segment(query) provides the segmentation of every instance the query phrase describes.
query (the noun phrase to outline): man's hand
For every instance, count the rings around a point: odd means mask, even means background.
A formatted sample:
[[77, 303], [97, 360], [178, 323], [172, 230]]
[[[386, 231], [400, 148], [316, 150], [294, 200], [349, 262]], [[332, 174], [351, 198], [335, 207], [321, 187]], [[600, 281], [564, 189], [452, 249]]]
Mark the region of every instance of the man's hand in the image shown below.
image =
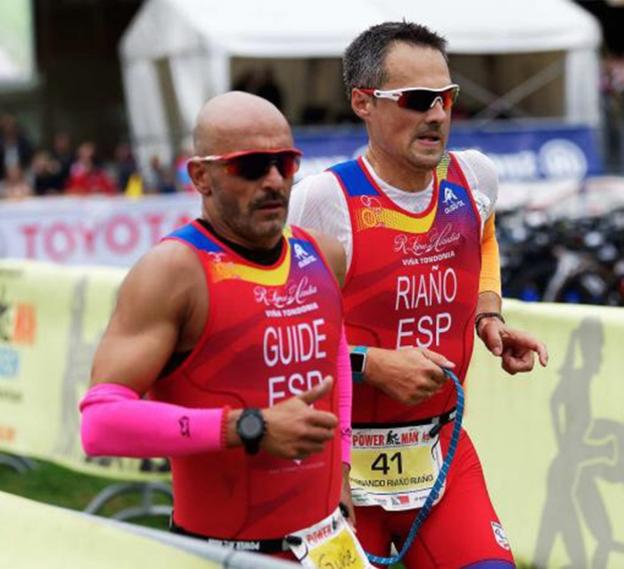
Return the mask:
[[327, 376], [320, 384], [300, 395], [284, 401], [262, 411], [267, 427], [266, 432], [261, 442], [261, 448], [276, 456], [289, 459], [301, 459], [322, 451], [326, 442], [334, 437], [338, 421], [337, 417], [331, 413], [314, 409], [311, 405], [331, 392], [333, 381], [332, 376]]
[[455, 368], [454, 364], [438, 353], [422, 348], [407, 348], [396, 350], [392, 350], [377, 348], [369, 348], [364, 376], [365, 382], [381, 390], [393, 399], [405, 404], [412, 405], [418, 404], [432, 396], [440, 390], [446, 381], [446, 377], [441, 367]]
[[484, 318], [479, 324], [477, 334], [491, 353], [496, 356], [501, 358], [501, 367], [508, 373], [513, 375], [519, 372], [527, 372], [532, 370], [534, 366], [535, 354], [537, 354], [540, 364], [545, 367], [548, 361], [548, 354], [546, 346], [528, 333], [510, 328], [496, 318]]

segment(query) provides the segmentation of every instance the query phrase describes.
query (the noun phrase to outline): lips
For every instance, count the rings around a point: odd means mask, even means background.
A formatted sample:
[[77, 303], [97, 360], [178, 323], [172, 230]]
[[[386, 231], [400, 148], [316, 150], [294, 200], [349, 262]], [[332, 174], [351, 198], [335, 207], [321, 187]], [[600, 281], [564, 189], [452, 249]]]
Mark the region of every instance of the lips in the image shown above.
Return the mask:
[[256, 209], [265, 210], [271, 210], [280, 208], [284, 208], [284, 204], [280, 202], [269, 202], [263, 204]]
[[436, 143], [440, 142], [441, 138], [439, 134], [437, 133], [425, 133], [417, 136], [417, 140], [432, 143]]
[[273, 199], [269, 200], [265, 200], [255, 205], [253, 209], [265, 211], [270, 211], [278, 209], [282, 209], [286, 207], [286, 203], [285, 200], [279, 199]]
[[415, 141], [421, 146], [426, 148], [435, 149], [439, 149], [442, 145], [442, 140], [440, 136], [436, 135], [421, 135], [416, 137]]

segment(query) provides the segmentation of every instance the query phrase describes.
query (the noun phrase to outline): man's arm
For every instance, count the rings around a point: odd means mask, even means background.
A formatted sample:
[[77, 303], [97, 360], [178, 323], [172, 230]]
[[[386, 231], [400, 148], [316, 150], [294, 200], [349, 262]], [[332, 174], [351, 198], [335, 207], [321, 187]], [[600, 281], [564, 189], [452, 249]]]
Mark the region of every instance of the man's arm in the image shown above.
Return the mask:
[[502, 368], [512, 374], [522, 371], [529, 371], [534, 366], [534, 354], [537, 353], [541, 364], [546, 365], [548, 357], [545, 345], [522, 331], [514, 330], [505, 325], [501, 312], [501, 286], [499, 253], [495, 230], [495, 207], [498, 195], [498, 178], [495, 164], [487, 156], [476, 150], [467, 150], [456, 153], [473, 193], [480, 215], [484, 221], [481, 243], [481, 267], [479, 293], [476, 314], [476, 333], [484, 342], [489, 351], [502, 359]]
[[546, 366], [548, 362], [548, 353], [546, 347], [543, 343], [524, 331], [514, 329], [506, 325], [501, 315], [501, 298], [493, 292], [484, 292], [479, 295], [477, 310], [476, 331], [477, 335], [484, 343], [487, 349], [494, 355], [501, 358], [501, 365], [504, 370], [511, 374], [530, 371], [534, 368], [535, 353], [541, 365]]
[[[130, 271], [121, 286], [116, 306], [108, 326], [95, 353], [91, 373], [91, 386], [106, 382], [120, 384], [130, 388], [141, 397], [148, 391], [175, 350], [189, 350], [193, 345], [184, 345], [186, 334], [191, 335], [189, 329], [191, 312], [198, 309], [193, 300], [193, 291], [203, 277], [201, 266], [190, 249], [179, 243], [168, 241], [160, 244], [141, 259]], [[207, 299], [203, 304], [207, 314]]]
[[192, 251], [182, 244], [169, 241], [160, 244], [143, 257], [130, 271], [121, 286], [113, 315], [94, 356], [91, 374], [91, 387], [80, 405], [82, 416], [81, 434], [85, 451], [91, 455], [118, 455], [139, 457], [184, 455], [220, 447], [223, 416], [223, 409], [189, 409], [167, 403], [143, 400], [143, 395], [150, 389], [175, 349], [188, 350], [192, 348], [190, 325], [193, 311], [207, 312], [207, 296], [196, 302], [193, 293], [203, 277], [201, 267]]
[[500, 267], [498, 249], [495, 232], [494, 213], [485, 222], [482, 240], [482, 265], [480, 279], [480, 291], [477, 304], [476, 315], [476, 333], [491, 353], [496, 356], [501, 358], [501, 364], [504, 370], [511, 374], [530, 371], [534, 366], [534, 356], [536, 352], [541, 365], [546, 366], [548, 359], [548, 355], [545, 345], [525, 332], [508, 327], [505, 323], [502, 314], [502, 304], [500, 286]]
[[501, 290], [500, 260], [499, 249], [495, 231], [495, 214], [492, 212], [484, 223], [481, 242], [481, 267], [479, 283], [479, 293], [488, 292], [493, 292], [500, 298], [502, 297]]
[[[95, 355], [92, 369], [91, 388], [81, 403], [83, 444], [88, 453], [128, 456], [181, 456], [241, 445], [241, 441], [236, 432], [236, 422], [242, 410], [189, 408], [167, 403], [141, 399], [157, 379], [163, 367], [173, 352], [191, 350], [201, 334], [208, 311], [207, 292], [203, 296], [197, 291], [206, 291], [202, 269], [193, 252], [181, 243], [163, 242], [149, 253], [130, 271], [121, 287], [116, 308]], [[288, 458], [302, 458], [321, 450], [326, 442], [332, 438], [338, 420], [333, 414], [316, 410], [310, 405], [331, 390], [331, 378], [304, 394], [263, 410], [267, 430], [260, 446], [272, 454]]]
[[[352, 376], [349, 355], [349, 349], [343, 325], [338, 352], [337, 371], [337, 386], [339, 393], [339, 423], [342, 447], [342, 461], [350, 469], [351, 433]], [[310, 231], [317, 243], [340, 286], [343, 284], [346, 270], [346, 260], [343, 248], [336, 239], [316, 232]]]
[[[352, 435], [351, 426], [352, 382], [351, 368], [349, 358], [349, 348], [343, 328], [340, 342], [337, 371], [337, 385], [339, 392], [339, 424], [341, 436], [342, 476], [342, 485], [340, 501], [349, 523], [354, 527], [356, 522], [350, 486], [351, 450]], [[341, 287], [344, 283], [346, 272], [346, 256], [342, 245], [334, 238], [309, 230], [315, 239], [337, 280]]]

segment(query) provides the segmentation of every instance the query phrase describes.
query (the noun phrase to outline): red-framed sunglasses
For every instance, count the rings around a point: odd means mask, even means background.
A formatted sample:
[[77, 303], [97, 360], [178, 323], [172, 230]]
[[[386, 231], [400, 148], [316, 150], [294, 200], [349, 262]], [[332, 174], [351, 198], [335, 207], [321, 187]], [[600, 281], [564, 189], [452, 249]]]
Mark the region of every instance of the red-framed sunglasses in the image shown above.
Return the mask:
[[295, 148], [280, 148], [269, 150], [251, 150], [239, 151], [225, 154], [196, 157], [197, 160], [211, 162], [222, 162], [225, 166], [225, 171], [232, 176], [237, 176], [250, 181], [258, 180], [267, 174], [272, 166], [276, 166], [282, 177], [287, 178], [293, 177], [299, 167], [302, 152]]
[[389, 90], [383, 90], [368, 88], [360, 88], [359, 90], [366, 94], [371, 95], [377, 98], [389, 99], [398, 103], [399, 107], [420, 112], [425, 112], [434, 107], [437, 102], [441, 102], [443, 108], [446, 110], [452, 107], [458, 97], [460, 88], [457, 84], [451, 84], [438, 89], [434, 89], [423, 87], [412, 87]]

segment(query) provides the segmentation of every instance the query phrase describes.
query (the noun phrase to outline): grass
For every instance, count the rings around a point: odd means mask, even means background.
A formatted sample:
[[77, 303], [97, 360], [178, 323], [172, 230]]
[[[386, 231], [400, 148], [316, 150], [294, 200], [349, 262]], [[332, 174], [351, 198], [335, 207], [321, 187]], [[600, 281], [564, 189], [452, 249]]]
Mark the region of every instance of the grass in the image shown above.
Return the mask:
[[[35, 461], [36, 468], [23, 473], [18, 473], [8, 467], [0, 465], [0, 491], [7, 492], [34, 500], [76, 510], [84, 510], [92, 499], [102, 490], [111, 484], [115, 484], [120, 481], [91, 476], [78, 473], [47, 462]], [[124, 508], [139, 505], [141, 497], [137, 494], [136, 496], [128, 495], [120, 496], [110, 501], [102, 510], [101, 515], [110, 516]], [[167, 529], [168, 519], [164, 516], [150, 516], [131, 519], [132, 522], [160, 529]], [[536, 569], [535, 567], [520, 562], [517, 569]], [[165, 497], [158, 495], [157, 503], [168, 503]], [[392, 565], [391, 569], [404, 569], [402, 564]]]
[[[120, 483], [116, 480], [91, 476], [74, 472], [51, 463], [35, 461], [36, 468], [23, 473], [19, 473], [5, 466], [0, 466], [0, 491], [7, 492], [34, 500], [75, 510], [84, 510], [93, 498], [102, 490], [111, 484]], [[111, 499], [104, 507], [100, 513], [106, 516], [110, 516], [125, 508], [139, 505], [141, 496], [128, 494]], [[167, 529], [168, 519], [164, 516], [148, 516], [144, 518], [135, 518], [131, 522], [163, 529]], [[158, 496], [156, 503], [167, 503], [166, 497]]]

